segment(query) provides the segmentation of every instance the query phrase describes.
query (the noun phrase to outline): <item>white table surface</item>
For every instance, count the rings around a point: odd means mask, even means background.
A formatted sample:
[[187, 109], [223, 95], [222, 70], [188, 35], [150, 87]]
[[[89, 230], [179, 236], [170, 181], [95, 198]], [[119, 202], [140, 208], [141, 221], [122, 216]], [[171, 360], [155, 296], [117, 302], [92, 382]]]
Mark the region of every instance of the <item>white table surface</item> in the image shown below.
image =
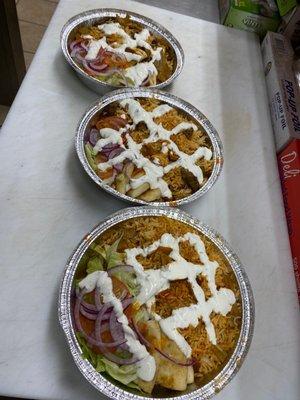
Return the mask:
[[220, 133], [225, 149], [225, 163], [222, 175], [212, 191], [184, 209], [211, 225], [224, 235], [243, 261], [252, 284], [256, 303], [256, 319], [255, 334], [249, 354], [241, 370], [231, 383], [216, 397], [221, 400], [296, 400], [300, 398], [299, 335], [299, 311], [277, 169], [258, 39], [251, 34], [130, 1], [61, 0], [13, 105], [0, 134], [0, 247], [1, 260], [0, 321], [0, 395], [5, 395], [46, 399], [98, 399], [103, 397], [88, 384], [74, 365], [57, 318], [57, 297], [60, 280], [67, 258], [80, 240], [102, 218], [127, 205], [97, 188], [82, 170], [74, 150], [74, 134], [77, 123], [84, 110], [98, 96], [84, 87], [62, 58], [59, 46], [59, 32], [66, 19], [83, 10], [104, 6], [114, 6], [142, 13], [162, 23], [178, 37], [185, 51], [186, 63], [183, 71], [173, 88], [173, 92], [191, 102], [207, 115]]

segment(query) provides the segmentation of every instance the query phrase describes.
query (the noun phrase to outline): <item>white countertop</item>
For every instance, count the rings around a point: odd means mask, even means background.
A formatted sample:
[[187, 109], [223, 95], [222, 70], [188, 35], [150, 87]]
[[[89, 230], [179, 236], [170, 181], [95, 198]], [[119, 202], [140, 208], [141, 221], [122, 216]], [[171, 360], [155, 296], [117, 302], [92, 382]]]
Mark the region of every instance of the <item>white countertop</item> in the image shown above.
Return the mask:
[[247, 359], [236, 377], [216, 398], [226, 400], [296, 400], [300, 398], [300, 375], [299, 310], [277, 169], [258, 39], [254, 35], [134, 2], [118, 0], [61, 0], [13, 105], [0, 134], [0, 186], [1, 190], [0, 223], [1, 284], [0, 299], [0, 395], [5, 395], [46, 399], [98, 399], [103, 397], [88, 384], [74, 365], [57, 318], [57, 298], [61, 275], [68, 257], [81, 238], [105, 216], [127, 205], [102, 191], [90, 180], [81, 167], [74, 150], [74, 134], [77, 123], [84, 110], [97, 96], [83, 85], [65, 63], [59, 47], [59, 31], [69, 17], [83, 10], [104, 6], [123, 8], [144, 14], [163, 24], [177, 36], [185, 50], [186, 63], [183, 71], [173, 88], [173, 92], [197, 106], [211, 121], [220, 133], [225, 149], [225, 163], [222, 176], [209, 194], [184, 209], [216, 228], [226, 238], [242, 259], [253, 287], [256, 305], [256, 322], [254, 338]]

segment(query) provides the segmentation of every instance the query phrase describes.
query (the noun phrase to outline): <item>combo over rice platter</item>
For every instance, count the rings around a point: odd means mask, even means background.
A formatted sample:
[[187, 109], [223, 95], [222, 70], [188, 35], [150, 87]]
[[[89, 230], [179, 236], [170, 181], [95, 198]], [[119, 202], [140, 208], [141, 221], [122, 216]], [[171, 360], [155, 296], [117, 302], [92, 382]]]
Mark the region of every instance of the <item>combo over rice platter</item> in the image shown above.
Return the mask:
[[176, 59], [174, 51], [165, 38], [157, 33], [151, 31], [140, 23], [131, 19], [129, 14], [125, 17], [119, 16], [102, 18], [99, 22], [88, 25], [79, 26], [71, 35], [68, 45], [69, 54], [78, 67], [82, 69], [88, 75], [102, 82], [119, 87], [125, 86], [140, 87], [153, 86], [164, 82], [168, 80], [174, 72], [176, 65]]
[[218, 247], [206, 236], [196, 229], [182, 222], [163, 216], [145, 216], [132, 218], [112, 226], [94, 240], [79, 262], [73, 281], [73, 295], [71, 304], [74, 328], [83, 355], [97, 371], [123, 388], [141, 394], [161, 397], [178, 395], [192, 387], [201, 387], [214, 378], [227, 363], [235, 348], [240, 334], [242, 317], [241, 295], [235, 275], [227, 259]]
[[212, 143], [206, 131], [195, 119], [179, 108], [170, 105], [166, 102], [153, 97], [134, 97], [112, 102], [95, 115], [85, 132], [84, 147], [86, 158], [91, 168], [103, 182], [116, 190], [121, 194], [146, 202], [168, 202], [183, 199], [195, 193], [205, 185], [212, 173], [215, 162], [215, 156]]

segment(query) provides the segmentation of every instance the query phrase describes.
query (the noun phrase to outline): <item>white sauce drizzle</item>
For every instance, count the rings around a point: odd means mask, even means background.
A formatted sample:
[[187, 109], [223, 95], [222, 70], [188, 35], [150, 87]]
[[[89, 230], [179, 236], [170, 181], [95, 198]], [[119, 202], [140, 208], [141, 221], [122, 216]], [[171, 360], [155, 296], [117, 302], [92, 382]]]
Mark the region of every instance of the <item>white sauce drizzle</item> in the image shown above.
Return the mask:
[[[115, 53], [120, 53], [124, 55], [127, 61], [137, 61], [136, 65], [126, 68], [124, 71], [125, 76], [129, 78], [134, 82], [135, 86], [139, 86], [147, 79], [149, 75], [157, 75], [158, 73], [156, 68], [153, 62], [160, 60], [162, 48], [153, 49], [151, 45], [147, 41], [150, 35], [149, 29], [144, 29], [139, 33], [135, 33], [133, 40], [123, 29], [119, 23], [110, 22], [97, 26], [106, 35], [116, 34], [122, 37], [123, 43], [114, 48], [107, 43], [106, 36], [98, 40], [92, 39], [90, 35], [83, 35], [84, 38], [89, 39], [88, 51], [85, 57], [86, 60], [92, 60], [96, 58], [101, 47]], [[126, 51], [126, 49], [135, 49], [138, 47], [149, 50], [152, 56], [150, 61], [144, 62], [138, 62], [141, 60], [142, 56], [138, 54], [134, 54], [130, 52]]]
[[[103, 171], [127, 159], [131, 160], [138, 168], [143, 168], [146, 174], [137, 179], [131, 179], [130, 184], [132, 188], [136, 188], [144, 183], [148, 183], [151, 189], [160, 189], [162, 196], [168, 198], [172, 198], [172, 193], [168, 185], [163, 178], [164, 174], [177, 167], [182, 167], [192, 172], [200, 184], [203, 182], [203, 174], [201, 168], [195, 164], [199, 158], [203, 157], [207, 160], [212, 159], [212, 151], [206, 147], [200, 147], [191, 155], [182, 152], [172, 140], [170, 140], [171, 136], [180, 132], [192, 128], [195, 132], [198, 128], [194, 123], [181, 122], [170, 131], [163, 128], [163, 125], [154, 123], [154, 118], [159, 117], [172, 110], [173, 108], [166, 104], [160, 105], [150, 112], [144, 110], [138, 101], [133, 99], [126, 99], [119, 102], [122, 107], [128, 107], [128, 112], [134, 123], [117, 131], [109, 128], [101, 129], [99, 134], [104, 138], [98, 140], [94, 148], [95, 153], [101, 150], [109, 142], [122, 144], [121, 134], [128, 129], [134, 129], [138, 123], [144, 122], [149, 130], [149, 137], [145, 139], [139, 144], [134, 141], [128, 133], [126, 134], [127, 144], [127, 148], [122, 145], [125, 151], [118, 156], [103, 163], [98, 163], [98, 168]], [[178, 160], [163, 167], [145, 157], [141, 154], [141, 150], [144, 144], [154, 142], [160, 140], [164, 140], [169, 141], [163, 144], [162, 151], [165, 155], [170, 149], [179, 156]], [[111, 134], [111, 142], [109, 134]]]
[[146, 381], [151, 381], [154, 377], [156, 369], [155, 359], [149, 354], [145, 346], [140, 343], [132, 329], [129, 326], [127, 317], [123, 312], [123, 307], [121, 301], [114, 295], [113, 290], [112, 281], [106, 271], [95, 271], [84, 278], [79, 284], [80, 289], [85, 289], [88, 293], [98, 287], [103, 297], [103, 302], [106, 303], [110, 302], [112, 304], [118, 320], [122, 325], [123, 330], [129, 350], [139, 361], [137, 363], [137, 373], [138, 377]]
[[[215, 280], [215, 274], [219, 264], [215, 261], [210, 261], [206, 252], [204, 244], [197, 234], [187, 233], [181, 237], [177, 238], [167, 232], [162, 237], [147, 248], [140, 248], [126, 249], [126, 263], [133, 266], [137, 275], [137, 280], [141, 288], [140, 292], [136, 299], [142, 304], [146, 304], [148, 311], [155, 300], [155, 295], [168, 288], [170, 281], [181, 279], [187, 279], [190, 284], [198, 304], [173, 310], [171, 317], [163, 319], [155, 313], [155, 317], [158, 321], [163, 332], [172, 340], [177, 344], [186, 357], [190, 357], [192, 352], [191, 348], [182, 335], [178, 332], [177, 328], [186, 328], [191, 325], [195, 327], [198, 325], [200, 317], [205, 325], [209, 340], [214, 344], [217, 344], [215, 330], [210, 318], [211, 312], [219, 313], [225, 316], [230, 311], [232, 306], [235, 302], [235, 295], [230, 289], [222, 288], [217, 291]], [[160, 269], [155, 270], [151, 269], [144, 270], [142, 265], [135, 259], [139, 255], [146, 257], [161, 246], [173, 249], [169, 255], [174, 260]], [[194, 247], [198, 254], [202, 265], [192, 263], [187, 261], [180, 255], [179, 248], [179, 242], [187, 241]], [[207, 279], [209, 290], [210, 288], [211, 296], [206, 302], [204, 291], [198, 283], [197, 278], [198, 274], [203, 274]]]

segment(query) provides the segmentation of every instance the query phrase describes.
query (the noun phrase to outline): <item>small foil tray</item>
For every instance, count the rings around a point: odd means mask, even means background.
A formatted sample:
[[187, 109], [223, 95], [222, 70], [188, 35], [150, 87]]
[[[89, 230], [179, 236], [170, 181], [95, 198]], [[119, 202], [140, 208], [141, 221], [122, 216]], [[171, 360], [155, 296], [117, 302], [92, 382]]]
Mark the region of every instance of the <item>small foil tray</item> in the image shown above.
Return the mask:
[[61, 30], [60, 38], [62, 51], [67, 62], [74, 70], [83, 83], [92, 90], [100, 94], [102, 94], [111, 91], [120, 87], [121, 86], [114, 86], [96, 79], [88, 74], [76, 64], [70, 55], [68, 45], [70, 36], [75, 29], [82, 26], [92, 25], [101, 21], [102, 18], [121, 16], [119, 17], [125, 18], [127, 14], [130, 19], [140, 24], [155, 34], [164, 38], [173, 50], [174, 56], [176, 61], [174, 70], [171, 76], [165, 81], [156, 85], [152, 85], [151, 88], [161, 89], [172, 84], [172, 83], [182, 71], [184, 60], [184, 52], [179, 42], [169, 31], [159, 24], [151, 19], [133, 12], [124, 10], [107, 8], [96, 9], [80, 13], [68, 20]]
[[255, 312], [253, 295], [248, 278], [240, 261], [237, 256], [223, 238], [215, 231], [195, 218], [180, 210], [176, 209], [156, 207], [131, 207], [113, 214], [98, 224], [90, 233], [85, 236], [73, 253], [68, 262], [65, 269], [60, 289], [58, 309], [59, 321], [64, 331], [68, 344], [76, 365], [87, 380], [99, 391], [112, 399], [133, 400], [140, 400], [154, 397], [138, 395], [125, 390], [111, 382], [95, 370], [89, 362], [82, 358], [82, 353], [76, 338], [72, 322], [71, 307], [71, 298], [73, 279], [80, 260], [92, 242], [109, 228], [123, 221], [137, 217], [156, 216], [165, 216], [189, 225], [208, 237], [221, 251], [227, 259], [236, 277], [241, 295], [242, 303], [242, 322], [240, 335], [235, 350], [225, 366], [217, 376], [203, 387], [189, 390], [175, 397], [168, 397], [168, 399], [185, 400], [208, 399], [217, 393], [233, 378], [244, 361], [250, 345], [253, 334]]
[[[224, 160], [223, 155], [223, 149], [221, 141], [217, 132], [205, 115], [196, 108], [187, 102], [174, 95], [160, 91], [145, 88], [127, 89], [123, 88], [112, 92], [103, 96], [86, 111], [77, 128], [75, 144], [77, 153], [80, 161], [84, 169], [93, 181], [100, 187], [114, 196], [135, 204], [157, 206], [170, 206], [174, 207], [191, 202], [202, 196], [211, 189], [221, 172]], [[183, 111], [203, 127], [211, 142], [213, 150], [213, 156], [214, 164], [212, 172], [208, 180], [199, 190], [192, 194], [179, 200], [159, 202], [148, 202], [122, 194], [107, 184], [102, 181], [89, 165], [84, 148], [84, 139], [86, 131], [88, 130], [91, 122], [98, 113], [109, 104], [116, 101], [120, 101], [127, 98], [155, 98]]]

